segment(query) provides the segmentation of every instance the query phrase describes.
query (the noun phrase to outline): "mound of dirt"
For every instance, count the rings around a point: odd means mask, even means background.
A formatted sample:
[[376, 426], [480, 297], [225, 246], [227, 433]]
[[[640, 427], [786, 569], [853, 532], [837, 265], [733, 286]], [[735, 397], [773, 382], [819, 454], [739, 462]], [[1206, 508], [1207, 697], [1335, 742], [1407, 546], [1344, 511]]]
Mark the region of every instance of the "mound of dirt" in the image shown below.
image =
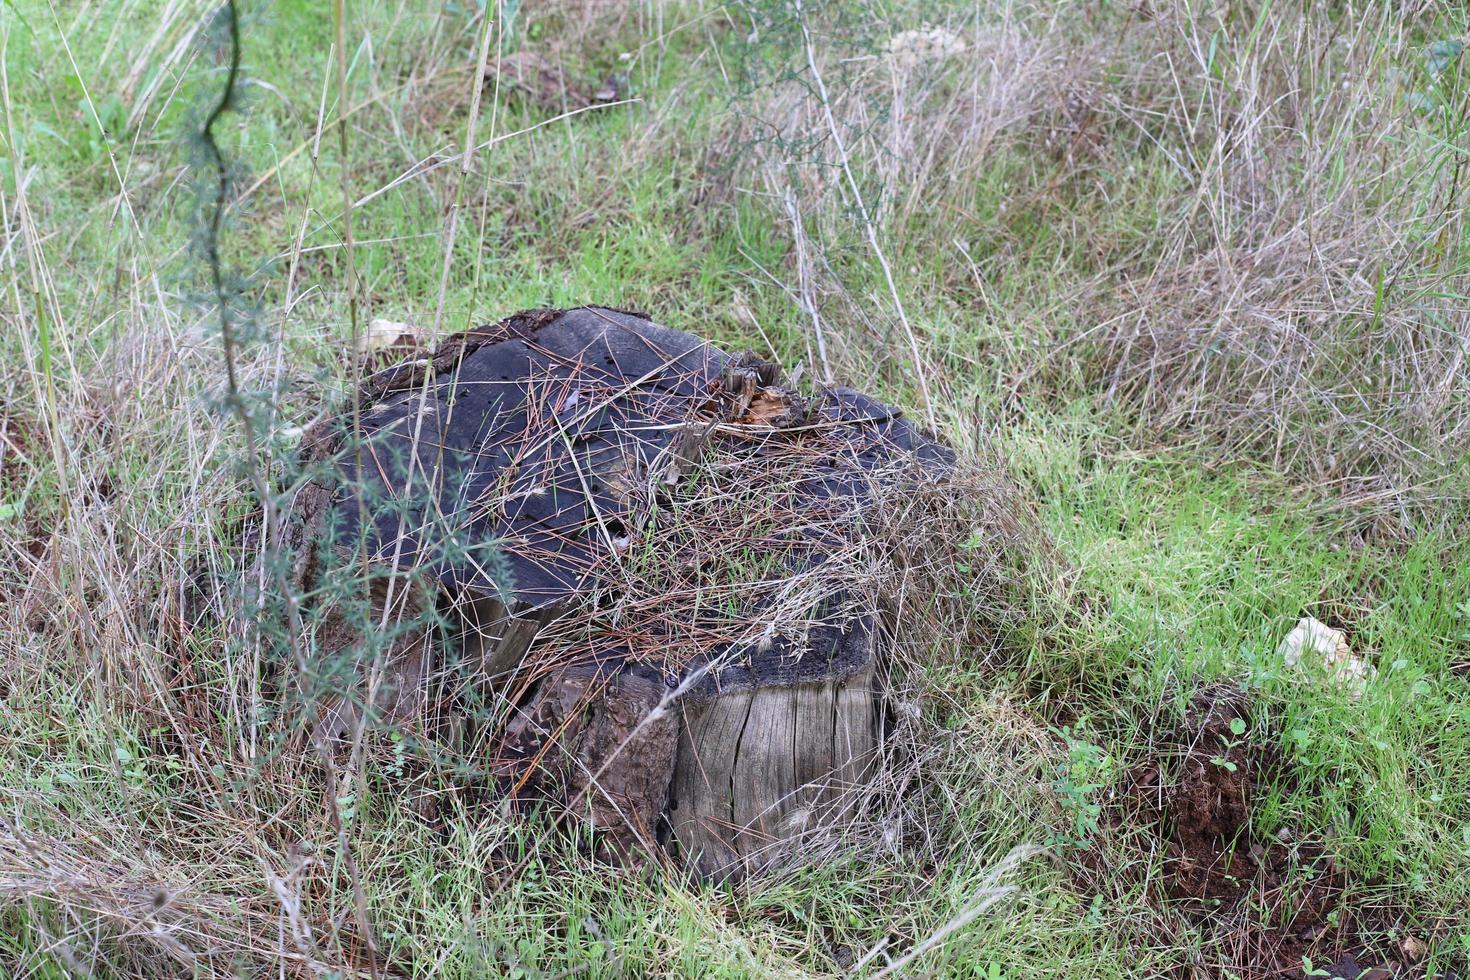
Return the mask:
[[1235, 976], [1246, 980], [1308, 977], [1306, 962], [1334, 977], [1375, 980], [1425, 975], [1413, 956], [1371, 937], [1393, 931], [1383, 912], [1359, 906], [1352, 870], [1342, 868], [1318, 846], [1294, 841], [1284, 832], [1279, 838], [1264, 838], [1252, 822], [1257, 789], [1283, 765], [1253, 720], [1252, 699], [1237, 687], [1217, 685], [1195, 693], [1178, 728], [1156, 736], [1153, 760], [1128, 774], [1122, 820], [1148, 825], [1163, 838], [1165, 874], [1153, 898], [1184, 913], [1185, 921], [1203, 928], [1206, 939], [1201, 958], [1186, 976]]
[[1229, 900], [1239, 895], [1244, 883], [1253, 875], [1251, 866], [1237, 845], [1249, 825], [1253, 770], [1245, 743], [1232, 730], [1232, 724], [1243, 731], [1248, 724], [1248, 702], [1236, 692], [1206, 691], [1192, 701], [1185, 718], [1184, 756], [1174, 783], [1164, 795], [1166, 813], [1172, 828], [1169, 889], [1174, 898]]

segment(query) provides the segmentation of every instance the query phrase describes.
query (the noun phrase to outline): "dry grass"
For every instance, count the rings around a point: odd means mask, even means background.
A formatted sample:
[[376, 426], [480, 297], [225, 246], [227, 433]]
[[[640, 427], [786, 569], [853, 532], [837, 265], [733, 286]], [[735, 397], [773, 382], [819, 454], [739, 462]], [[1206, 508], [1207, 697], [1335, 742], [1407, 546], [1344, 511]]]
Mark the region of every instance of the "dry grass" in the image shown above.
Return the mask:
[[[1444, 495], [1448, 487], [1426, 488], [1418, 482], [1463, 458], [1470, 432], [1466, 355], [1470, 352], [1470, 310], [1464, 297], [1462, 162], [1445, 146], [1464, 131], [1467, 103], [1456, 85], [1446, 86], [1443, 109], [1423, 116], [1410, 108], [1410, 94], [1431, 84], [1420, 67], [1425, 26], [1384, 9], [1346, 28], [1313, 12], [1260, 35], [1242, 56], [1226, 60], [1193, 105], [1117, 106], [1114, 113], [1159, 140], [1193, 199], [1179, 208], [1152, 269], [1121, 271], [1114, 282], [1117, 310], [1077, 340], [1092, 380], [1149, 426], [1202, 434], [1233, 449], [1360, 499], [1387, 494], [1409, 501]], [[1178, 90], [1184, 70], [1208, 71], [1211, 22], [1169, 24], [1181, 45], [1150, 65]], [[1397, 85], [1382, 84], [1397, 68]]]
[[[892, 735], [878, 793], [847, 838], [820, 842], [821, 867], [786, 869], [735, 894], [617, 872], [486, 798], [482, 761], [435, 744], [430, 720], [363, 734], [347, 766], [283, 746], [268, 644], [238, 646], [237, 585], [259, 557], [238, 533], [253, 506], [209, 307], [190, 302], [188, 166], [170, 141], [185, 125], [184, 102], [220, 81], [197, 41], [205, 8], [179, 2], [145, 30], [128, 2], [71, 69], [60, 36], [80, 50], [89, 14], [21, 3], [44, 45], [7, 19], [0, 213], [0, 690], [6, 717], [0, 871], [0, 962], [20, 975], [482, 975], [492, 968], [636, 975], [831, 975], [901, 966], [915, 952], [939, 974], [999, 965], [1057, 976], [1188, 972], [1199, 936], [1186, 917], [1122, 889], [1081, 895], [1064, 867], [1004, 864], [1013, 846], [1065, 829], [1092, 800], [1058, 790], [1072, 738], [1105, 741], [1166, 710], [1152, 683], [1182, 688], [1204, 669], [1169, 651], [1206, 635], [1232, 679], [1263, 668], [1228, 658], [1282, 601], [1332, 604], [1361, 584], [1353, 614], [1378, 644], [1383, 690], [1348, 709], [1321, 692], [1271, 688], [1283, 720], [1317, 739], [1274, 818], [1312, 839], [1383, 857], [1385, 907], [1449, 905], [1463, 896], [1464, 648], [1451, 580], [1435, 593], [1392, 560], [1360, 572], [1291, 556], [1341, 547], [1331, 529], [1271, 551], [1242, 519], [1168, 535], [1130, 504], [1088, 513], [1068, 482], [1133, 502], [1187, 492], [1152, 476], [1118, 490], [1092, 474], [1183, 446], [1212, 470], [1278, 471], [1326, 510], [1420, 534], [1452, 577], [1456, 542], [1432, 536], [1463, 512], [1470, 433], [1470, 349], [1462, 163], [1468, 97], [1458, 71], [1427, 70], [1426, 47], [1462, 29], [1447, 6], [1370, 7], [1351, 17], [1318, 5], [1045, 9], [1013, 4], [808, 10], [804, 26], [784, 3], [735, 8], [592, 2], [523, 14], [521, 42], [587, 82], [626, 70], [632, 86], [624, 116], [562, 116], [485, 89], [479, 130], [467, 125], [480, 21], [358, 10], [344, 58], [298, 24], [253, 26], [264, 77], [227, 148], [255, 164], [225, 231], [233, 265], [281, 264], [252, 278], [256, 336], [240, 348], [240, 387], [273, 403], [252, 468], [280, 478], [302, 428], [347, 390], [345, 198], [354, 203], [362, 312], [456, 326], [538, 303], [642, 301], [678, 327], [760, 338], [779, 357], [931, 413], [967, 461], [945, 487], [880, 493], [867, 539], [838, 555], [850, 582], [893, 599]], [[667, 624], [649, 658], [800, 620], [814, 596], [740, 547], [792, 515], [785, 476], [732, 465], [649, 540], [685, 565], [643, 559], [618, 566], [621, 605], [555, 636], [571, 646], [639, 618]], [[894, 64], [889, 39], [929, 18], [964, 44], [943, 58]], [[679, 588], [720, 592], [742, 577], [754, 587], [699, 633]], [[1098, 849], [1147, 873], [1158, 855], [1100, 829]], [[997, 911], [997, 865], [1027, 886]], [[1100, 434], [1069, 442], [1079, 400]], [[743, 86], [749, 53], [759, 52], [769, 84]], [[1242, 550], [1187, 551], [1218, 531]], [[348, 160], [333, 145], [339, 111], [347, 118]], [[1286, 570], [1253, 578], [1258, 549]], [[458, 201], [458, 236], [446, 242], [442, 216]], [[1091, 569], [1095, 596], [1076, 598], [1073, 581]], [[339, 102], [332, 79], [346, 60], [349, 92]], [[1030, 454], [1020, 480], [1000, 460]], [[1052, 553], [1047, 530], [1076, 539]]]
[[[1448, 28], [1432, 5], [1410, 15], [1383, 7], [1349, 25], [1320, 7], [1252, 22], [1245, 7], [1198, 13], [1167, 5], [1096, 32], [1080, 17], [1047, 17], [1017, 6], [949, 29], [958, 47], [941, 57], [898, 60], [874, 34], [829, 37], [827, 72], [841, 74], [840, 95], [827, 103], [799, 63], [752, 101], [736, 144], [749, 181], [765, 189], [773, 219], [792, 232], [791, 294], [825, 350], [903, 352], [899, 316], [880, 300], [857, 258], [862, 233], [852, 189], [835, 175], [844, 157], [861, 175], [862, 194], [904, 263], [926, 249], [946, 255], [968, 304], [947, 315], [984, 321], [1003, 316], [995, 282], [1056, 224], [1095, 225], [1091, 277], [1068, 272], [1063, 292], [1031, 296], [1029, 322], [1002, 326], [991, 350], [1013, 392], [1053, 399], [1094, 398], [1136, 424], [1136, 438], [1206, 443], [1312, 483], [1348, 509], [1443, 512], [1470, 444], [1470, 310], [1465, 301], [1463, 159], [1453, 147], [1464, 131], [1470, 103], [1453, 70], [1435, 74], [1426, 67], [1426, 45]], [[943, 346], [931, 345], [902, 375], [959, 380]], [[992, 207], [997, 220], [988, 261], [975, 261], [965, 228]], [[997, 171], [1014, 175], [998, 205], [977, 194]], [[845, 142], [823, 138], [829, 107]], [[861, 368], [840, 357], [842, 372], [873, 369], [866, 353]], [[1155, 208], [1119, 221], [1117, 210]], [[1115, 183], [1122, 170], [1139, 188]]]

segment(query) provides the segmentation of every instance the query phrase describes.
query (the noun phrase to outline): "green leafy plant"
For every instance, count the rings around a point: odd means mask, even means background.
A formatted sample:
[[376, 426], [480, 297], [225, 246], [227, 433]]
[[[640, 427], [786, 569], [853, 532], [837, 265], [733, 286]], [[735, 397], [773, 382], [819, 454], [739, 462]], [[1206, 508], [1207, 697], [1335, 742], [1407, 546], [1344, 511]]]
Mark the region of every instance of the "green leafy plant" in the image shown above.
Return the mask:
[[1229, 727], [1232, 737], [1223, 739], [1221, 746], [1221, 752], [1211, 757], [1211, 763], [1230, 772], [1237, 772], [1238, 765], [1228, 758], [1229, 753], [1241, 743], [1242, 739], [1247, 730], [1247, 723], [1242, 719], [1238, 717], [1230, 720]]
[[1075, 726], [1067, 726], [1056, 732], [1067, 742], [1068, 756], [1064, 770], [1053, 784], [1068, 822], [1066, 827], [1053, 829], [1048, 842], [1053, 847], [1087, 850], [1099, 829], [1102, 807], [1095, 795], [1110, 782], [1114, 767], [1112, 758], [1104, 748], [1073, 733]]
[[1302, 958], [1302, 972], [1305, 977], [1332, 977], [1331, 973], [1325, 969], [1315, 966], [1310, 958], [1304, 955]]

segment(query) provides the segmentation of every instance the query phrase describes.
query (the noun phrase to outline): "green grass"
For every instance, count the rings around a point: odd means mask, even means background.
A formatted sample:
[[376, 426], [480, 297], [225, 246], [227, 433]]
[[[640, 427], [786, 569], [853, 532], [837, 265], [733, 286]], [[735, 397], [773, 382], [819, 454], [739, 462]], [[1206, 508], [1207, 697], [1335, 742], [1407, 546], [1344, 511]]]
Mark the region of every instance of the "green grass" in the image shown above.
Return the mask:
[[[867, 34], [820, 36], [824, 51], [850, 54], [923, 22], [952, 24], [1024, 83], [971, 107], [983, 130], [996, 104], [1027, 106], [976, 146], [938, 140], [940, 168], [915, 185], [884, 186], [895, 158], [883, 139], [943, 133], [989, 74], [942, 82], [904, 115], [842, 116], [863, 181], [888, 195], [885, 242], [925, 363], [911, 364], [877, 263], [837, 186], [830, 146], [810, 166], [798, 140], [756, 145], [751, 120], [811, 97], [741, 86], [743, 59], [796, 57], [778, 22], [751, 48], [746, 8], [650, 4], [610, 14], [567, 3], [518, 13], [521, 36], [591, 81], [626, 68], [636, 103], [560, 119], [508, 93], [480, 119], [481, 138], [530, 129], [475, 156], [442, 317], [447, 332], [529, 307], [601, 303], [647, 310], [662, 322], [795, 364], [815, 356], [788, 222], [769, 192], [783, 180], [800, 193], [818, 263], [816, 293], [840, 377], [917, 411], [924, 370], [946, 435], [963, 450], [994, 453], [1033, 502], [1061, 560], [1020, 625], [978, 650], [941, 634], [916, 689], [930, 754], [882, 844], [740, 889], [694, 884], [671, 872], [600, 868], [536, 817], [524, 820], [416, 769], [405, 785], [389, 748], [371, 754], [360, 784], [337, 794], [303, 761], [242, 762], [239, 694], [256, 667], [227, 658], [229, 622], [183, 620], [185, 584], [200, 566], [225, 574], [248, 494], [198, 257], [189, 129], [222, 77], [213, 55], [180, 43], [206, 7], [183, 4], [155, 44], [156, 5], [110, 0], [75, 11], [22, 0], [0, 6], [6, 72], [0, 322], [0, 585], [5, 591], [0, 784], [0, 972], [17, 976], [247, 975], [274, 957], [297, 900], [325, 964], [364, 969], [349, 872], [325, 800], [338, 798], [381, 950], [411, 976], [833, 976], [882, 969], [975, 906], [1014, 847], [1056, 844], [1004, 878], [1018, 889], [905, 969], [953, 978], [1219, 976], [1217, 921], [1159, 896], [1167, 829], [1132, 824], [1125, 788], [1205, 685], [1245, 689], [1255, 705], [1244, 739], [1276, 761], [1257, 791], [1250, 836], [1304, 842], [1333, 856], [1386, 949], [1425, 943], [1424, 976], [1456, 976], [1470, 957], [1470, 563], [1464, 363], [1444, 371], [1467, 326], [1459, 167], [1464, 86], [1441, 74], [1439, 115], [1400, 114], [1382, 141], [1379, 115], [1424, 88], [1423, 45], [1465, 31], [1463, 10], [1433, 10], [1353, 44], [1317, 38], [1334, 16], [1272, 7], [1139, 24], [1125, 10], [1067, 11], [1058, 24], [1015, 10], [1031, 48], [1058, 55], [1047, 71], [1013, 68], [998, 6], [922, 1], [855, 13]], [[281, 390], [276, 429], [306, 423], [343, 391], [350, 373], [340, 173], [360, 198], [464, 139], [476, 26], [457, 4], [406, 17], [389, 5], [350, 5], [349, 159], [316, 118], [335, 119], [330, 5], [278, 3], [245, 8], [246, 111], [228, 116], [222, 142], [246, 186], [267, 179], [230, 214], [222, 246], [257, 327], [244, 358], [251, 387]], [[354, 209], [355, 265], [365, 317], [433, 322], [455, 166], [445, 166]], [[1320, 101], [1359, 77], [1375, 98], [1340, 106], [1342, 132], [1323, 134], [1309, 99], [1296, 123], [1240, 134], [1259, 183], [1215, 159], [1214, 134], [1281, 103], [1293, 64], [1318, 65]], [[1303, 614], [1341, 626], [1377, 670], [1362, 697], [1282, 666], [1275, 646]], [[1278, 415], [1256, 414], [1248, 352], [1277, 350], [1265, 320], [1311, 335], [1317, 355], [1289, 379], [1352, 399], [1282, 399]], [[1108, 333], [1142, 308], [1145, 336], [1212, 323], [1235, 328], [1153, 363]], [[1294, 198], [1309, 203], [1304, 244], [1281, 250], [1250, 223]], [[145, 937], [158, 921], [220, 955], [190, 964]], [[1395, 294], [1346, 261], [1346, 242], [1401, 269]], [[1177, 59], [1180, 81], [1149, 73], [1198, 33], [1219, 67]], [[1424, 362], [1407, 409], [1369, 377]], [[843, 84], [845, 114], [882, 94], [856, 73]], [[1400, 435], [1330, 466], [1324, 447]], [[1084, 854], [1102, 855], [1118, 875], [1089, 875]]]

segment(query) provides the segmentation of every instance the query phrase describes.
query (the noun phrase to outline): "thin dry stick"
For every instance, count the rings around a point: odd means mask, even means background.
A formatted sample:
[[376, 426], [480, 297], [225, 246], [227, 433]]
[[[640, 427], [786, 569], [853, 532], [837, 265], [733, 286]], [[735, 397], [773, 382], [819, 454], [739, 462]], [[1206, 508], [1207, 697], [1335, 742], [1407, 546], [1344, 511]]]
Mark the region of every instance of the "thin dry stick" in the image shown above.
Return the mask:
[[[278, 405], [285, 382], [284, 360], [286, 323], [295, 304], [295, 285], [307, 229], [308, 218], [311, 208], [303, 208], [300, 224], [290, 252], [290, 262], [286, 278], [282, 317], [278, 337], [271, 397], [271, 405]], [[258, 591], [257, 612], [263, 611], [265, 600], [265, 578], [268, 568], [280, 568], [276, 536], [271, 532], [276, 522], [268, 520], [260, 544], [260, 556], [256, 576], [256, 587]], [[310, 169], [305, 198], [309, 201], [319, 173], [320, 148], [326, 110], [329, 76], [324, 72], [315, 132], [311, 142]], [[275, 584], [288, 608], [288, 640], [293, 650], [297, 649], [299, 632], [296, 626], [298, 619], [294, 598], [284, 574], [279, 572]], [[252, 712], [248, 742], [251, 758], [255, 759], [258, 749], [259, 712]], [[258, 642], [255, 646], [256, 663], [252, 672], [252, 687], [260, 674], [259, 666], [260, 646]], [[293, 659], [300, 668], [305, 669], [304, 657], [298, 653]], [[274, 507], [276, 503], [272, 497], [269, 506]], [[264, 465], [270, 466], [269, 456]]]
[[[341, 191], [344, 203], [343, 224], [350, 321], [351, 349], [355, 352], [360, 348], [360, 329], [353, 235], [353, 210], [350, 185], [349, 144], [346, 116], [339, 113], [338, 122]], [[335, 780], [331, 780], [329, 809], [337, 830], [353, 891], [354, 914], [368, 951], [369, 967], [374, 978], [380, 974], [377, 944], [367, 906], [366, 896], [359, 869], [343, 824], [337, 800]], [[345, 8], [345, 0], [334, 0], [338, 107], [348, 105]], [[352, 360], [352, 427], [354, 451], [357, 457], [357, 472], [362, 472], [361, 405], [362, 358], [354, 356]], [[359, 764], [361, 729], [353, 747], [353, 768], [359, 773], [359, 798], [366, 789], [364, 769]], [[358, 494], [360, 537], [365, 537], [367, 530], [365, 498]], [[358, 551], [362, 561], [364, 583], [368, 582], [368, 562], [366, 550], [360, 539]], [[365, 603], [363, 614], [364, 637], [371, 626], [371, 609]], [[333, 768], [329, 749], [322, 752], [330, 776]]]
[[[641, 103], [641, 99], [632, 98], [596, 104], [572, 109], [517, 130], [493, 137], [473, 146], [473, 152], [479, 152], [506, 141], [535, 131], [584, 113]], [[443, 157], [439, 154], [432, 154], [385, 185], [365, 195], [354, 203], [356, 207], [360, 207], [406, 182], [451, 165], [461, 156]]]
[[[59, 39], [66, 54], [72, 73], [82, 93], [82, 100], [98, 133], [105, 135], [107, 131], [101, 120], [84, 78], [77, 65], [66, 32], [59, 21], [54, 2], [47, 0]], [[135, 237], [141, 237], [139, 227], [113, 147], [112, 141], [104, 140], [111, 172], [118, 186], [122, 209], [127, 218], [127, 224]], [[233, 3], [228, 6], [233, 11]]]
[[907, 317], [888, 261], [879, 241], [873, 221], [851, 170], [848, 153], [833, 114], [830, 99], [817, 62], [802, 3], [798, 1], [795, 5], [798, 23], [801, 29], [808, 66], [817, 87], [827, 127], [837, 150], [844, 177], [863, 222], [867, 239], [883, 271], [886, 283], [898, 317], [908, 340], [925, 407], [927, 421], [931, 427], [938, 425], [927, 379], [916, 336]]
[[[270, 181], [279, 177], [283, 168], [300, 154], [310, 149], [315, 154], [319, 149], [321, 133], [323, 128], [320, 124], [312, 137], [303, 141], [281, 156], [264, 173], [242, 191], [231, 204], [230, 211], [241, 206]], [[334, 127], [365, 109], [384, 101], [417, 83], [419, 79], [412, 79], [386, 92], [380, 92], [349, 108], [338, 105], [338, 117], [329, 125]], [[428, 78], [438, 78], [437, 74]], [[357, 202], [359, 206], [364, 202]]]
[[[472, 97], [459, 176], [450, 208], [450, 218], [446, 236], [437, 304], [432, 332], [437, 337], [441, 328], [464, 185], [471, 169], [475, 151], [475, 133], [484, 81], [484, 68], [488, 59], [489, 43], [493, 22], [488, 17], [484, 20], [480, 43], [477, 79]], [[409, 463], [403, 491], [411, 494], [419, 457], [425, 411], [416, 412], [414, 427], [408, 451]], [[389, 580], [379, 628], [386, 628], [399, 580], [395, 575]], [[406, 535], [406, 513], [401, 519], [389, 568], [397, 568], [401, 559]], [[419, 398], [426, 400], [434, 377], [433, 372], [425, 371], [420, 387]], [[426, 497], [434, 499], [434, 485], [441, 477], [441, 470], [436, 467], [434, 472], [425, 474], [428, 481]], [[370, 690], [376, 688], [383, 666], [380, 655], [374, 661]], [[359, 721], [355, 744], [360, 744], [367, 718], [365, 714]]]
[[[504, 31], [499, 31], [496, 36], [496, 51], [497, 67], [491, 101], [490, 133], [493, 140], [499, 121], [500, 90], [502, 74], [501, 68], [505, 42]], [[491, 197], [489, 190], [492, 177], [487, 169], [481, 197], [478, 232], [483, 242], [485, 235]], [[479, 297], [485, 249], [476, 249], [470, 301], [473, 308]], [[481, 64], [474, 99], [480, 98], [484, 74], [484, 63]], [[504, 0], [499, 0], [497, 7], [498, 21], [504, 22]]]
[[[358, 345], [359, 318], [357, 285], [355, 271], [353, 231], [353, 208], [350, 190], [349, 143], [346, 114], [339, 111], [337, 122], [340, 158], [339, 172], [344, 203], [343, 232], [347, 269], [347, 280], [350, 324], [354, 351]], [[334, 0], [338, 102], [340, 107], [347, 106], [347, 80], [346, 34], [344, 0]], [[353, 372], [360, 376], [360, 365]]]
[[811, 281], [811, 264], [808, 256], [806, 238], [799, 207], [794, 193], [788, 188], [781, 193], [782, 203], [791, 224], [797, 263], [798, 285], [797, 295], [801, 304], [811, 320], [823, 373], [821, 381], [826, 384], [832, 384], [834, 378], [828, 355], [823, 326], [817, 309]]
[[[916, 959], [940, 945], [951, 935], [968, 925], [1000, 901], [1019, 890], [1015, 885], [997, 885], [1000, 879], [1011, 872], [1020, 863], [1042, 852], [1043, 848], [1033, 845], [1023, 845], [1013, 849], [987, 876], [981, 888], [983, 897], [946, 923], [902, 957], [894, 961], [875, 975], [875, 979], [896, 975]], [[883, 950], [886, 940], [868, 953], [854, 968], [854, 972]]]
[[492, 21], [486, 16], [481, 35], [475, 83], [467, 122], [465, 143], [460, 159], [460, 167], [453, 197], [450, 204], [449, 215], [433, 329], [436, 337], [442, 325], [443, 315], [464, 187], [469, 175], [476, 150], [475, 135], [484, 84], [485, 70], [488, 60]]
[[[64, 448], [69, 442], [63, 431], [57, 406], [58, 396], [54, 381], [53, 342], [64, 345], [65, 339], [57, 329], [62, 323], [62, 314], [54, 292], [47, 288], [47, 273], [41, 239], [37, 237], [29, 206], [22, 151], [17, 138], [7, 65], [3, 55], [9, 48], [8, 24], [0, 44], [0, 100], [4, 107], [6, 147], [9, 152], [15, 189], [15, 219], [26, 260], [37, 324], [41, 378], [37, 380], [35, 370], [28, 372], [36, 400], [45, 407], [44, 418], [56, 473], [63, 521], [72, 531], [63, 541], [75, 551], [75, 567], [81, 567], [82, 531], [72, 504], [73, 496]], [[91, 652], [98, 649], [94, 619], [85, 598], [82, 578], [74, 573], [70, 578], [78, 643]], [[101, 670], [93, 669], [94, 691], [99, 707], [105, 707], [100, 688]], [[17, 274], [10, 279], [15, 310], [22, 310]], [[30, 362], [29, 335], [22, 333], [22, 343]], [[8, 217], [4, 227], [10, 227]]]

